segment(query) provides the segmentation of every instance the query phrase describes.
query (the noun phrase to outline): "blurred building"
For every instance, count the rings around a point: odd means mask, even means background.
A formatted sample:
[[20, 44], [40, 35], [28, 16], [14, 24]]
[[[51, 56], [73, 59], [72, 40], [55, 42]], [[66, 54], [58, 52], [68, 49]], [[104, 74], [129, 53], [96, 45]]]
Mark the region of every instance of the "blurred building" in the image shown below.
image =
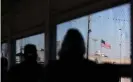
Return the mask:
[[42, 49], [37, 51], [38, 55], [38, 57], [37, 61], [40, 63], [44, 63], [45, 61], [45, 51], [46, 50]]
[[93, 60], [91, 61], [96, 61], [98, 63], [109, 63], [122, 64], [131, 64], [131, 59], [129, 58], [110, 58], [103, 53], [99, 52], [101, 51], [100, 50], [96, 51], [94, 55], [89, 55], [88, 59]]

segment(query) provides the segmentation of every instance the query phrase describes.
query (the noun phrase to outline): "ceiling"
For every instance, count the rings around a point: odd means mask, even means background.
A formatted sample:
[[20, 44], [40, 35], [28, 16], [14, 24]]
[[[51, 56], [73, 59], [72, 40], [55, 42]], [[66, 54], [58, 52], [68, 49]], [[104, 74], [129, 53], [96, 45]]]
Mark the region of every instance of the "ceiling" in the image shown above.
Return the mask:
[[[2, 20], [2, 40], [6, 40], [10, 37], [14, 39], [23, 37], [38, 33], [43, 32], [45, 32], [45, 26], [48, 17], [47, 17], [50, 11], [52, 17], [57, 20], [55, 21], [58, 23], [75, 18], [81, 16], [95, 12], [101, 10], [111, 7], [128, 2], [130, 1], [128, 0], [3, 0], [1, 1], [2, 5], [1, 8], [3, 9], [1, 10]], [[51, 19], [50, 21], [52, 21]]]

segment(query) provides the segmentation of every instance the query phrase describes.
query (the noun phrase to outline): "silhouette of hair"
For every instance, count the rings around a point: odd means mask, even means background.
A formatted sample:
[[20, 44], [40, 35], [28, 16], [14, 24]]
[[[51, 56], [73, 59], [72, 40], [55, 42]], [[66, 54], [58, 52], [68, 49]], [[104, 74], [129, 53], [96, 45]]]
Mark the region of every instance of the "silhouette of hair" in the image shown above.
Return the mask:
[[37, 50], [35, 45], [31, 44], [27, 44], [24, 48], [24, 57], [26, 60], [30, 60], [28, 59], [32, 60], [36, 60], [37, 58]]
[[7, 58], [3, 57], [1, 59], [1, 64], [2, 68], [6, 68], [6, 70], [8, 66], [8, 62]]
[[85, 52], [85, 47], [83, 38], [80, 32], [76, 29], [69, 29], [66, 34], [64, 38], [63, 42], [61, 46], [61, 48], [58, 54], [59, 54], [60, 58], [65, 57], [70, 57], [68, 58], [72, 57], [70, 58], [77, 57], [83, 57], [83, 56]]

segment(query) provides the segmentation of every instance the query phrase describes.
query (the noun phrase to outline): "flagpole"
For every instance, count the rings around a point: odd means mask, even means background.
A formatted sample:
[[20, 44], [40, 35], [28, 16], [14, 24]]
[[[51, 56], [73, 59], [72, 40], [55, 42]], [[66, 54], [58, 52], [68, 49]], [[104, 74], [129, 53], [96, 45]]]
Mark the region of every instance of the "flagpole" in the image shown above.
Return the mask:
[[120, 64], [121, 62], [121, 51], [122, 39], [122, 29], [118, 29], [120, 30]]
[[102, 44], [101, 46], [101, 54], [102, 52]]
[[[101, 44], [101, 54], [102, 52], [102, 42], [99, 44]], [[102, 41], [102, 39], [100, 40]]]
[[86, 52], [87, 56], [87, 60], [88, 59], [89, 53], [88, 48], [89, 50], [89, 35], [91, 31], [90, 26], [90, 14], [88, 17], [88, 26], [87, 39], [87, 54]]

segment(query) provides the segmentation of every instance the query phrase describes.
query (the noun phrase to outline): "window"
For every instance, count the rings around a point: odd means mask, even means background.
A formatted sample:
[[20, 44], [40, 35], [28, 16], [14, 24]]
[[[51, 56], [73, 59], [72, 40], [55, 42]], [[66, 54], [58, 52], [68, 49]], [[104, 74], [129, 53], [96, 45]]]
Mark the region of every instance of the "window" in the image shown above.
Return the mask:
[[[90, 22], [89, 23], [89, 30], [91, 30], [89, 34], [89, 56], [88, 56], [90, 60], [94, 61], [97, 60], [97, 63], [104, 63], [106, 62], [114, 64], [131, 64], [130, 54], [131, 56], [130, 49], [130, 43], [131, 45], [130, 38], [130, 17], [130, 6], [129, 4], [125, 4], [125, 5], [120, 6], [96, 13], [90, 15], [89, 18]], [[131, 78], [125, 78], [123, 77], [119, 80], [122, 82], [131, 82]]]
[[89, 59], [93, 59], [92, 60], [96, 58], [99, 60], [99, 63], [106, 62], [108, 62], [118, 64], [129, 64], [131, 63], [130, 56], [130, 6], [129, 4], [125, 4], [125, 5], [120, 6], [96, 13], [90, 15], [89, 18], [90, 22], [89, 23], [89, 28], [91, 31], [89, 35]]
[[[123, 5], [105, 10], [100, 12], [85, 16], [72, 20], [62, 23], [57, 25], [57, 59], [59, 59], [58, 54], [59, 49], [60, 51], [62, 41], [64, 37], [64, 36], [68, 30], [68, 29], [73, 28], [77, 28], [81, 33], [84, 39], [86, 48], [86, 52], [84, 56], [90, 60], [91, 60], [98, 63], [99, 64], [107, 62], [109, 63], [116, 64], [131, 64], [130, 54], [131, 56], [130, 47], [130, 24], [130, 4], [125, 4]], [[129, 78], [121, 78], [121, 82], [131, 82], [131, 79]], [[88, 54], [87, 52], [88, 50]]]
[[1, 55], [2, 53], [2, 57], [6, 57], [8, 60], [8, 53], [9, 55], [8, 50], [8, 43], [2, 43], [1, 48], [1, 53], [2, 51]]
[[24, 60], [23, 56], [24, 50], [24, 46], [27, 44], [31, 44], [29, 43], [36, 45], [38, 55], [37, 62], [43, 64], [45, 60], [43, 59], [45, 59], [44, 56], [44, 51], [45, 53], [44, 46], [44, 33], [43, 33], [41, 34], [40, 34], [28, 37], [20, 39], [16, 41], [16, 63], [19, 63], [23, 61]]
[[[89, 52], [89, 59], [91, 59], [93, 60], [92, 56], [96, 55], [97, 56], [96, 54], [98, 54], [105, 59], [106, 57], [107, 59], [109, 58], [110, 62], [114, 63], [129, 64], [130, 64], [130, 5], [128, 4], [126, 4], [124, 5], [106, 10], [96, 13], [86, 16], [65, 22], [57, 25], [57, 54], [61, 46], [62, 41], [64, 37], [64, 36], [68, 30], [68, 29], [73, 28], [77, 28], [81, 33], [84, 39], [86, 47], [87, 49], [87, 44], [89, 44], [88, 50]], [[87, 39], [87, 38], [89, 38], [88, 42]], [[114, 58], [116, 59], [111, 59]], [[89, 33], [88, 31], [89, 29]]]

